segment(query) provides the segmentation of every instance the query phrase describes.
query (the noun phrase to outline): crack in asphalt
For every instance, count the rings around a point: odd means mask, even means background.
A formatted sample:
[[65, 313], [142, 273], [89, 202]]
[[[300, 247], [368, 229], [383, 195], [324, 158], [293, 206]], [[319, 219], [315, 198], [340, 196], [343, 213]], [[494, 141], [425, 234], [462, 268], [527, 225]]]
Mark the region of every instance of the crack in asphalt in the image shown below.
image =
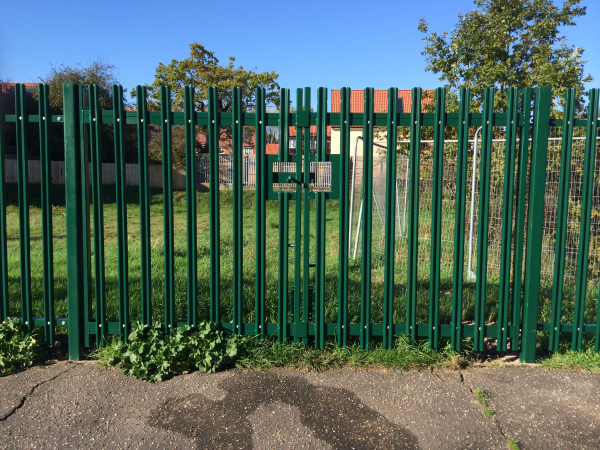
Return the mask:
[[60, 376], [68, 372], [73, 369], [76, 365], [72, 365], [65, 370], [60, 372], [54, 376], [46, 380], [40, 382], [36, 384], [30, 389], [28, 393], [24, 394], [20, 401], [18, 405], [15, 406], [12, 410], [7, 413], [2, 417], [0, 417], [0, 422], [4, 422], [7, 420], [19, 410], [23, 407], [27, 399], [31, 397], [36, 389], [41, 386], [56, 379]]
[[443, 383], [444, 382], [435, 372], [433, 367], [430, 367], [430, 372], [432, 376], [433, 376]]
[[[498, 428], [505, 439], [510, 439], [507, 435], [507, 430], [503, 427], [502, 426], [498, 420], [495, 416], [490, 417], [490, 418], [495, 424]], [[467, 386], [472, 394], [475, 395], [473, 388], [469, 384], [465, 383], [464, 378], [462, 372], [459, 372], [461, 383]]]
[[460, 379], [461, 383], [467, 386], [473, 395], [474, 395], [473, 390], [471, 386], [465, 383], [463, 374], [459, 370]]

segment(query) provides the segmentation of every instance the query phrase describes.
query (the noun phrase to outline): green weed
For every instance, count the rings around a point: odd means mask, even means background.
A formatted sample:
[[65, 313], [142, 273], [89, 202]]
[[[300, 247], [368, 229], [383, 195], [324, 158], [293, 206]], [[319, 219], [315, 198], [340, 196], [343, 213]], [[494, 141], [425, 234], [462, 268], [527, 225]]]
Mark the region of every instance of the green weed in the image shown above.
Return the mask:
[[509, 439], [507, 442], [507, 448], [510, 450], [520, 450], [520, 447], [518, 441]]
[[473, 391], [473, 392], [477, 400], [482, 406], [486, 406], [489, 395], [487, 392], [481, 389], [477, 388], [476, 387]]
[[482, 414], [488, 417], [493, 417], [495, 415], [495, 411], [492, 410], [488, 408], [484, 408], [482, 411]]
[[44, 349], [44, 343], [40, 335], [40, 328], [29, 334], [25, 333], [23, 325], [18, 318], [6, 318], [0, 325], [0, 376], [8, 375], [31, 366], [36, 358], [42, 354]]
[[338, 369], [345, 367], [369, 367], [407, 371], [434, 367], [435, 368], [458, 369], [467, 365], [470, 360], [470, 354], [466, 352], [459, 353], [451, 350], [449, 345], [438, 350], [430, 350], [426, 342], [412, 346], [408, 338], [402, 336], [396, 339], [392, 350], [384, 349], [379, 344], [375, 344], [369, 349], [361, 349], [357, 343], [341, 349], [331, 341], [323, 350], [311, 348], [301, 343], [294, 343], [290, 342], [283, 344], [271, 339], [258, 340], [248, 337], [242, 338], [239, 356], [235, 362], [237, 368], [244, 369], [257, 369], [261, 370], [282, 367], [310, 370]]
[[552, 352], [545, 358], [540, 361], [540, 365], [547, 368], [556, 369], [580, 369], [596, 372], [600, 371], [600, 354], [594, 350], [594, 341], [584, 341], [582, 351], [574, 351], [570, 349], [570, 343], [562, 345], [560, 350]]
[[116, 338], [104, 349], [100, 350], [93, 355], [102, 365], [122, 367], [125, 375], [143, 379], [150, 382], [159, 382], [169, 375], [182, 374], [195, 370], [206, 372], [214, 372], [217, 366], [237, 356], [237, 339], [226, 339], [223, 333], [207, 322], [203, 322], [196, 329], [189, 326], [178, 327], [172, 334], [164, 334], [161, 324], [157, 324], [151, 327], [139, 323], [135, 324], [126, 342], [122, 342]]

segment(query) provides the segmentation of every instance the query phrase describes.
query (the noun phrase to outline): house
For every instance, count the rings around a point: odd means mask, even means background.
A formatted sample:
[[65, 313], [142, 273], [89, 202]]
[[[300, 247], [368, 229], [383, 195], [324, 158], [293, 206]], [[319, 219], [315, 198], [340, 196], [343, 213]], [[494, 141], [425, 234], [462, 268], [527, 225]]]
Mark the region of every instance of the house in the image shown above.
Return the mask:
[[[289, 149], [290, 153], [295, 154], [297, 144], [296, 127], [290, 125], [289, 130]], [[311, 153], [316, 153], [317, 139], [317, 125], [310, 125], [310, 149]], [[331, 153], [331, 135], [332, 127], [327, 125], [326, 140], [326, 153]]]
[[[387, 113], [388, 99], [388, 90], [374, 90], [373, 109], [375, 113]], [[362, 137], [363, 133], [362, 125], [351, 126], [350, 134], [351, 154], [353, 157], [355, 142], [357, 147], [357, 156], [362, 157], [363, 151], [362, 140], [357, 140], [358, 137]], [[364, 90], [352, 90], [350, 101], [350, 113], [362, 113], [364, 108]], [[412, 104], [412, 90], [398, 90], [398, 112], [410, 112]], [[340, 150], [340, 130], [339, 125], [331, 128], [331, 153], [339, 154]], [[332, 90], [331, 104], [332, 106], [331, 113], [340, 113], [340, 103], [341, 101], [340, 90]], [[385, 132], [379, 134], [376, 140], [381, 141], [385, 141]], [[427, 98], [422, 100], [422, 105], [429, 103], [431, 99]], [[424, 90], [424, 92], [433, 93], [433, 90]]]
[[14, 86], [17, 84], [23, 84], [27, 93], [32, 95], [37, 89], [38, 83], [28, 82], [24, 83], [4, 82], [0, 82], [0, 90], [2, 94], [8, 94], [9, 101], [12, 101], [14, 104]]
[[[245, 130], [244, 141], [243, 139], [242, 148], [244, 156], [247, 156], [255, 154], [255, 137], [253, 133], [249, 130]], [[231, 155], [232, 154], [231, 141], [230, 139], [219, 139], [219, 153]], [[208, 141], [207, 136], [203, 134], [198, 134], [196, 138], [202, 147], [206, 149], [205, 152], [208, 151], [207, 147]]]
[[[256, 155], [255, 137], [251, 130], [246, 130], [243, 145], [243, 155]], [[289, 142], [288, 140], [290, 154], [296, 154], [297, 143], [296, 128], [295, 126], [290, 126], [288, 131], [289, 135]], [[316, 153], [317, 132], [317, 128], [315, 124], [310, 127], [310, 149], [311, 153]], [[231, 141], [229, 140], [220, 140], [219, 145], [219, 150], [221, 154], [232, 154]], [[279, 143], [269, 143], [271, 144], [266, 144], [265, 153], [268, 154], [278, 154], [279, 150]], [[327, 133], [326, 152], [330, 153], [331, 148], [330, 144], [331, 134], [331, 126], [327, 126]], [[198, 135], [197, 139], [203, 147], [207, 144], [207, 138], [203, 135]]]

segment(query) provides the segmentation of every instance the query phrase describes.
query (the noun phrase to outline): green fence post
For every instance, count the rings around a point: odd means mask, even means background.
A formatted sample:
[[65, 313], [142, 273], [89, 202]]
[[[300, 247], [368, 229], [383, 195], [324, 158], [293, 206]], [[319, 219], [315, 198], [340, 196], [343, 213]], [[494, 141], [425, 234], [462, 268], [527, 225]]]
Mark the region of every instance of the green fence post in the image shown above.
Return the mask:
[[44, 257], [43, 266], [44, 306], [44, 333], [47, 345], [53, 345], [55, 336], [54, 311], [54, 283], [53, 260], [53, 238], [52, 215], [51, 186], [51, 154], [48, 139], [51, 120], [49, 105], [49, 85], [43, 84], [38, 84], [38, 102], [39, 124], [40, 156], [41, 188], [43, 253]]
[[446, 115], [446, 88], [436, 88], [436, 100], [434, 116], [434, 141], [433, 152], [432, 185], [431, 237], [430, 260], [429, 318], [428, 330], [429, 342], [429, 348], [437, 350], [440, 332], [439, 327], [439, 305], [441, 258], [441, 242], [442, 212], [443, 162], [444, 138]]
[[69, 360], [80, 360], [83, 351], [84, 335], [84, 314], [83, 301], [84, 285], [86, 278], [83, 268], [83, 244], [84, 234], [82, 215], [81, 167], [82, 161], [79, 149], [80, 141], [80, 107], [78, 99], [78, 86], [71, 83], [63, 84], [63, 110], [65, 161], [66, 234], [67, 257], [67, 289], [69, 328], [68, 338]]
[[387, 150], [386, 173], [385, 230], [384, 281], [383, 312], [383, 348], [392, 349], [392, 344], [394, 332], [393, 321], [394, 277], [395, 238], [396, 222], [395, 214], [397, 189], [396, 169], [397, 161], [397, 144], [398, 92], [398, 88], [388, 88], [387, 130]]
[[152, 325], [152, 312], [151, 289], [152, 284], [151, 263], [150, 197], [149, 188], [149, 163], [148, 140], [148, 127], [147, 94], [146, 86], [136, 86], [137, 110], [137, 115], [136, 120], [137, 124], [138, 144], [138, 163], [140, 214], [140, 256], [141, 314], [141, 319], [143, 324]]
[[23, 84], [15, 84], [15, 118], [18, 176], [19, 233], [20, 237], [20, 254], [21, 288], [22, 322], [27, 330], [33, 329], [32, 316], [31, 268], [30, 241], [29, 197], [28, 192], [28, 154], [27, 133], [28, 115], [25, 106], [25, 88]]
[[[348, 192], [350, 189], [349, 181], [350, 137], [350, 99], [351, 91], [348, 87], [340, 89], [340, 113], [339, 117], [340, 129], [340, 183], [339, 206], [339, 264], [338, 287], [338, 346], [343, 347], [347, 346], [348, 326], [348, 260], [350, 248], [349, 221], [349, 199]], [[354, 166], [357, 161], [353, 161]]]
[[544, 213], [544, 205], [549, 125], [551, 102], [551, 87], [540, 87], [535, 90], [534, 126], [533, 133], [528, 217], [526, 255], [525, 259], [525, 281], [522, 344], [522, 351], [520, 355], [520, 362], [531, 363], [535, 362], [539, 297], [540, 277], [543, 233], [539, 231], [543, 229]]
[[123, 90], [122, 86], [113, 85], [112, 92], [114, 141], [115, 159], [115, 184], [117, 215], [118, 270], [119, 328], [119, 334], [122, 340], [126, 341], [129, 334], [130, 323], [129, 316], [128, 242], [127, 223], [126, 176], [126, 164], [124, 142], [124, 136], [125, 114], [123, 106]]
[[[585, 139], [591, 141], [590, 146], [592, 146], [592, 154], [597, 145], [597, 139], [593, 138], [598, 136], [598, 132], [599, 126], [598, 122], [600, 119], [599, 112], [599, 107], [600, 89], [592, 89], [589, 94], [588, 118], [588, 122], [591, 122], [588, 127], [588, 131], [586, 132], [586, 136], [592, 136], [592, 139]], [[595, 331], [595, 351], [600, 352], [600, 291], [597, 303], [597, 313]], [[583, 320], [583, 310], [579, 317]]]
[[256, 334], [261, 337], [266, 335], [265, 313], [266, 293], [266, 203], [265, 196], [266, 176], [265, 163], [266, 165], [265, 145], [266, 125], [265, 88], [257, 88], [255, 91], [256, 105], [255, 131], [256, 165], [256, 260], [255, 309]]
[[582, 350], [585, 305], [587, 290], [587, 282], [589, 259], [589, 246], [591, 227], [591, 220], [594, 180], [595, 161], [597, 149], [596, 139], [598, 126], [598, 89], [592, 89], [589, 93], [588, 116], [587, 115], [585, 150], [583, 174], [579, 240], [577, 266], [577, 272], [572, 340], [572, 350]]
[[360, 345], [362, 349], [368, 349], [371, 331], [370, 315], [371, 301], [371, 271], [372, 263], [371, 259], [372, 251], [372, 217], [373, 183], [373, 140], [374, 118], [373, 105], [374, 92], [373, 88], [365, 88], [364, 93], [363, 130], [363, 191], [362, 198], [364, 202], [361, 257], [361, 302], [360, 325]]
[[474, 351], [483, 351], [485, 333], [485, 311], [487, 292], [487, 261], [489, 218], [490, 172], [494, 119], [494, 88], [486, 88], [484, 92], [483, 108], [482, 139], [480, 158], [480, 180], [477, 245], [476, 286], [474, 328]]
[[8, 100], [6, 95], [0, 92], [0, 322], [9, 316], [8, 278], [7, 249], [7, 237], [6, 215], [5, 182], [5, 160], [4, 153], [5, 131], [5, 102]]
[[519, 149], [516, 202], [515, 233], [515, 246], [513, 258], [513, 283], [512, 287], [513, 303], [512, 302], [513, 313], [511, 337], [511, 351], [515, 351], [520, 348], [519, 341], [521, 320], [523, 255], [527, 192], [527, 184], [529, 153], [530, 118], [531, 108], [531, 104], [532, 88], [525, 88], [522, 90], [521, 105], [521, 129], [519, 145]]
[[165, 326], [166, 331], [170, 333], [175, 328], [177, 321], [175, 316], [174, 271], [174, 224], [173, 201], [172, 168], [172, 129], [171, 92], [169, 87], [164, 86], [160, 88], [161, 110], [161, 134], [162, 154], [163, 198], [164, 230], [164, 292]]
[[[326, 333], [325, 316], [325, 265], [326, 259], [325, 252], [326, 240], [325, 242], [326, 230], [325, 224], [326, 218], [326, 194], [323, 192], [316, 192], [316, 243], [315, 286], [315, 347], [323, 350]], [[317, 161], [326, 161], [327, 124], [327, 88], [318, 88], [318, 94], [317, 117]]]
[[232, 90], [232, 140], [233, 210], [233, 269], [232, 280], [233, 288], [232, 323], [233, 327], [232, 332], [235, 334], [243, 334], [243, 255], [243, 190], [244, 178], [243, 163], [244, 159], [243, 152], [243, 134], [242, 115], [241, 88], [235, 86]]
[[516, 141], [518, 121], [518, 88], [509, 88], [507, 115], [506, 135], [505, 158], [503, 189], [503, 201], [500, 266], [500, 278], [497, 335], [497, 350], [502, 351], [507, 351], [508, 323], [508, 318], [510, 299], [511, 245], [513, 218], [514, 175], [516, 150]]
[[[296, 183], [294, 199], [295, 216], [294, 243], [294, 284], [292, 288], [293, 304], [293, 318], [294, 342], [301, 342], [296, 331], [296, 326], [301, 326], [302, 320], [300, 298], [301, 290], [300, 286], [301, 280], [301, 252], [302, 241], [301, 237], [302, 217], [302, 188], [301, 183]], [[303, 109], [303, 104], [302, 89], [298, 88], [296, 94], [296, 105], [297, 109], [296, 118], [296, 142], [295, 167], [296, 171], [295, 180], [302, 180], [302, 136], [303, 132], [302, 123], [298, 124], [298, 119]]]
[[80, 121], [80, 150], [82, 153], [82, 169], [81, 188], [83, 192], [82, 201], [83, 230], [86, 237], [83, 242], [83, 269], [86, 275], [86, 281], [84, 285], [84, 322], [86, 325], [84, 335], [85, 339], [84, 343], [85, 347], [90, 347], [90, 335], [87, 325], [92, 317], [92, 299], [91, 288], [92, 284], [91, 265], [91, 243], [89, 237], [91, 236], [90, 217], [90, 194], [89, 171], [89, 128], [85, 127], [83, 119], [84, 111], [88, 109], [86, 95], [88, 89], [84, 86], [80, 86], [78, 90], [81, 120]]
[[557, 214], [555, 248], [554, 277], [553, 282], [549, 345], [549, 350], [558, 350], [560, 333], [564, 276], [566, 243], [568, 227], [569, 194], [570, 182], [571, 160], [574, 125], [574, 120], [576, 93], [576, 89], [570, 88], [565, 91], [562, 145], [560, 160], [560, 171]]
[[220, 186], [219, 171], [219, 151], [220, 129], [220, 115], [218, 105], [218, 92], [217, 88], [211, 87], [208, 92], [209, 125], [208, 128], [209, 133], [208, 137], [209, 153], [209, 185], [210, 207], [210, 321], [214, 323], [220, 322], [220, 214], [219, 191]]
[[420, 157], [422, 114], [422, 88], [413, 88], [412, 93], [412, 99], [410, 133], [410, 164], [409, 187], [409, 214], [408, 237], [407, 272], [406, 324], [405, 334], [410, 337], [413, 344], [418, 337], [416, 319], [417, 292], [418, 290], [418, 249], [419, 215], [419, 191], [420, 169]]
[[196, 162], [195, 149], [196, 135], [195, 131], [196, 119], [194, 97], [195, 92], [193, 87], [184, 87], [184, 97], [185, 145], [186, 153], [185, 157], [186, 163], [186, 191], [187, 235], [187, 303], [188, 309], [187, 320], [188, 326], [197, 327], [197, 237], [196, 178]]
[[470, 105], [471, 97], [470, 88], [461, 88], [459, 110], [456, 181], [454, 238], [452, 299], [451, 320], [451, 349], [460, 352], [462, 343], [462, 308], [464, 265], [464, 255], [466, 196], [468, 144], [470, 121]]
[[[288, 280], [289, 274], [289, 204], [290, 194], [286, 192], [278, 193], [279, 199], [279, 239], [278, 308], [278, 340], [282, 343], [287, 340], [289, 333], [288, 323], [289, 311], [289, 284]], [[290, 124], [289, 103], [290, 93], [289, 89], [281, 89], [280, 94], [279, 141], [279, 162], [289, 162], [289, 128]]]
[[[310, 263], [310, 170], [310, 123], [304, 128], [303, 145], [303, 164], [304, 170], [302, 179], [304, 183], [302, 204], [303, 208], [302, 237], [303, 274], [302, 281], [302, 314], [303, 330], [308, 329], [309, 316], [310, 288], [310, 277], [309, 273]], [[311, 89], [307, 86], [304, 90], [304, 112], [310, 116], [311, 106]], [[308, 336], [302, 339], [303, 344], [308, 344]]]
[[90, 145], [92, 172], [93, 221], [94, 235], [94, 265], [95, 281], [94, 285], [96, 312], [96, 344], [101, 347], [105, 345], [108, 334], [106, 315], [105, 288], [105, 260], [104, 231], [102, 165], [102, 114], [100, 102], [99, 89], [97, 85], [92, 85], [90, 89]]

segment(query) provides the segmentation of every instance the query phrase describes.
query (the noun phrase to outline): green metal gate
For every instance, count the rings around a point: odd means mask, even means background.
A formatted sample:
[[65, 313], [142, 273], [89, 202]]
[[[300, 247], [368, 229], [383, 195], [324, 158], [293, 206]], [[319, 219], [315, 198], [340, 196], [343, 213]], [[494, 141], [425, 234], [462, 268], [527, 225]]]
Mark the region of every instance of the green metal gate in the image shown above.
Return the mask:
[[[193, 88], [186, 87], [183, 111], [172, 111], [169, 88], [161, 88], [161, 111], [148, 111], [145, 88], [137, 87], [137, 110], [125, 111], [121, 86], [113, 86], [111, 110], [100, 111], [97, 87], [91, 86], [87, 94], [80, 86], [65, 83], [63, 114], [49, 114], [48, 86], [38, 85], [37, 115], [26, 111], [24, 85], [15, 86], [15, 114], [0, 113], [0, 128], [15, 125], [19, 183], [15, 186], [5, 184], [5, 137], [0, 142], [0, 320], [19, 314], [27, 327], [43, 326], [47, 342], [54, 342], [56, 327], [68, 327], [70, 358], [79, 359], [84, 346], [102, 345], [110, 334], [127, 339], [131, 325], [131, 301], [140, 302], [142, 323], [153, 323], [148, 141], [148, 126], [161, 127], [163, 164], [164, 326], [167, 331], [183, 324], [199, 324], [197, 218], [194, 141], [197, 125], [207, 126], [210, 163], [210, 278], [209, 319], [228, 332], [261, 337], [276, 336], [281, 343], [290, 339], [323, 348], [328, 337], [343, 347], [357, 340], [364, 349], [379, 340], [384, 348], [392, 349], [394, 337], [404, 334], [413, 340], [427, 339], [431, 348], [438, 348], [446, 339], [458, 351], [465, 339], [471, 339], [475, 350], [483, 350], [486, 338], [495, 338], [498, 350], [520, 349], [522, 361], [533, 363], [540, 331], [549, 335], [549, 349], [557, 349], [560, 337], [571, 334], [573, 349], [581, 349], [584, 336], [593, 337], [597, 352], [600, 345], [600, 321], [585, 323], [586, 296], [595, 285], [588, 283], [590, 237], [598, 126], [598, 90], [590, 90], [587, 118], [575, 118], [573, 90], [567, 90], [563, 119], [551, 121], [551, 89], [509, 89], [507, 109], [497, 112], [492, 87], [484, 91], [481, 111], [471, 111], [471, 91], [462, 88], [458, 112], [446, 112], [446, 89], [436, 89], [433, 112], [422, 112], [423, 90], [413, 88], [411, 112], [398, 113], [398, 89], [388, 89], [387, 113], [374, 112], [374, 90], [364, 89], [363, 113], [350, 112], [350, 88], [341, 89], [339, 113], [328, 112], [328, 90], [320, 87], [315, 113], [311, 108], [311, 89], [297, 90], [296, 111], [290, 112], [290, 90], [281, 90], [279, 113], [267, 113], [264, 89], [256, 89], [256, 111], [243, 112], [240, 88], [233, 88], [231, 112], [218, 111], [216, 88], [209, 89], [207, 112], [194, 111]], [[551, 123], [562, 129], [561, 161], [570, 162], [574, 126], [586, 129], [576, 286], [573, 323], [562, 323], [565, 238], [568, 228], [569, 170], [560, 171], [555, 244], [556, 257], [549, 322], [539, 321], [540, 282], [549, 127]], [[375, 127], [386, 129], [387, 152], [395, 151], [399, 127], [410, 131], [408, 253], [400, 259], [395, 253], [396, 158], [388, 158], [386, 173], [385, 227], [382, 296], [373, 297], [372, 281], [373, 215], [373, 149]], [[51, 168], [48, 127], [64, 127], [68, 317], [55, 316]], [[364, 145], [363, 191], [364, 209], [360, 271], [360, 300], [358, 320], [349, 319], [349, 218], [350, 127], [361, 126]], [[178, 321], [175, 309], [175, 242], [171, 135], [173, 126], [185, 127], [186, 187], [187, 312], [185, 321]], [[464, 321], [464, 261], [468, 141], [470, 127], [482, 127], [476, 278], [472, 322]], [[43, 256], [43, 317], [33, 317], [28, 177], [27, 124], [37, 124], [39, 133]], [[446, 323], [440, 318], [442, 210], [445, 156], [444, 136], [450, 126], [457, 130], [453, 260], [450, 317]], [[244, 290], [244, 251], [243, 126], [254, 126], [256, 140], [254, 321], [245, 321], [243, 310]], [[487, 287], [490, 167], [494, 127], [502, 127], [505, 134], [500, 273], [497, 298], [490, 299]], [[219, 186], [219, 132], [225, 126], [232, 128], [233, 166], [232, 243], [233, 247], [232, 296], [224, 306], [221, 291], [221, 210]], [[137, 132], [140, 220], [140, 298], [130, 298], [124, 126], [135, 126]], [[428, 305], [418, 303], [420, 214], [421, 133], [425, 126], [433, 129], [429, 275]], [[116, 184], [117, 260], [114, 268], [107, 265], [103, 229], [103, 190], [100, 142], [103, 124], [113, 126]], [[267, 322], [266, 303], [267, 201], [278, 201], [278, 244], [277, 321]], [[7, 200], [13, 189], [17, 190], [19, 217], [20, 313], [15, 313], [8, 263]], [[326, 305], [326, 211], [334, 204], [339, 218], [338, 248], [337, 305]], [[118, 321], [106, 320], [106, 269], [115, 269], [118, 275]], [[265, 155], [266, 126], [280, 127], [279, 154]], [[340, 143], [338, 155], [326, 152], [326, 126], [339, 127]], [[406, 261], [406, 296], [396, 297], [395, 264]], [[289, 126], [296, 126], [297, 150], [293, 156], [288, 149]], [[398, 302], [402, 302], [406, 311], [404, 323], [393, 323]], [[310, 126], [317, 127], [316, 153], [310, 153]], [[381, 322], [372, 323], [372, 305], [382, 305]], [[337, 309], [337, 321], [326, 322], [326, 306]], [[231, 307], [231, 321], [223, 322], [222, 310]], [[309, 251], [312, 229], [315, 241], [314, 255]], [[490, 322], [490, 309], [498, 310]], [[425, 311], [427, 320], [418, 318]]]
[[[322, 349], [327, 332], [324, 319], [325, 275], [325, 230], [326, 200], [339, 199], [340, 187], [340, 174], [345, 171], [340, 165], [340, 156], [326, 154], [326, 124], [327, 90], [323, 88], [318, 90], [319, 105], [316, 118], [317, 127], [316, 154], [311, 154], [310, 149], [311, 105], [311, 89], [306, 88], [302, 99], [302, 90], [297, 91], [298, 112], [295, 119], [297, 142], [295, 155], [290, 155], [287, 147], [288, 137], [282, 135], [279, 155], [268, 155], [266, 167], [267, 177], [267, 199], [278, 200], [280, 213], [279, 252], [279, 314], [278, 337], [282, 342], [292, 335], [295, 342], [301, 341], [307, 343], [309, 337], [314, 335], [316, 346]], [[316, 252], [312, 264], [309, 247], [311, 220], [310, 199], [316, 202], [315, 227]], [[290, 200], [294, 201], [294, 234], [292, 242], [289, 236]], [[293, 249], [293, 286], [288, 286], [289, 248]], [[289, 91], [283, 90], [281, 104], [289, 105]], [[289, 117], [286, 106], [282, 106], [281, 121]], [[314, 270], [314, 286], [310, 286], [311, 270]], [[281, 129], [290, 130], [282, 122]]]

